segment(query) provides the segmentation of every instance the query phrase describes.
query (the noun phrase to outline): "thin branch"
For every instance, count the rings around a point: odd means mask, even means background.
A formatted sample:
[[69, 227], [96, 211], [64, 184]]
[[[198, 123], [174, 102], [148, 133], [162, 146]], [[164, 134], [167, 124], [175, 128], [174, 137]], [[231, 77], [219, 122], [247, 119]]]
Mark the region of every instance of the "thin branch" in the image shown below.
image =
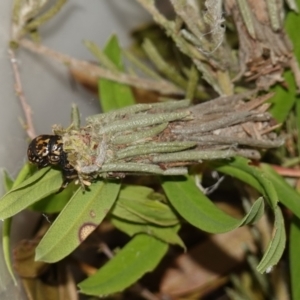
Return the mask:
[[101, 78], [109, 79], [117, 82], [126, 84], [142, 89], [156, 91], [162, 94], [168, 95], [173, 94], [183, 94], [183, 90], [177, 87], [170, 82], [163, 80], [158, 80], [160, 81], [145, 78], [141, 78], [136, 76], [126, 74], [120, 72], [116, 73], [91, 63], [73, 58], [65, 54], [57, 52], [42, 45], [36, 44], [27, 39], [23, 39], [18, 43], [25, 48], [35, 53], [41, 54], [69, 67], [74, 70], [83, 71], [91, 76]]
[[20, 74], [16, 57], [14, 51], [11, 49], [9, 49], [8, 52], [13, 71], [15, 82], [15, 90], [18, 97], [20, 101], [25, 117], [26, 123], [26, 127], [25, 125], [26, 132], [30, 139], [32, 139], [37, 136], [33, 125], [32, 116], [32, 112], [30, 107], [27, 102], [23, 91]]

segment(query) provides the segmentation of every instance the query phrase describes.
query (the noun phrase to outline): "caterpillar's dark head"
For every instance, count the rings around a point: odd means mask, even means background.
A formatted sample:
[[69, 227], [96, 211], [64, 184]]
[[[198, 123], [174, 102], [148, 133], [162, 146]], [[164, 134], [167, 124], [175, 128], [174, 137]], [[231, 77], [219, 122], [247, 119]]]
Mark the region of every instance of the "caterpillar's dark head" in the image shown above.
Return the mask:
[[61, 137], [58, 135], [40, 135], [33, 139], [29, 145], [27, 152], [29, 162], [36, 164], [40, 169], [49, 165], [56, 165], [60, 164], [63, 154], [63, 145]]
[[28, 160], [32, 163], [37, 164], [38, 168], [42, 168], [48, 166], [48, 165], [61, 167], [64, 179], [63, 185], [60, 190], [66, 187], [73, 179], [77, 178], [77, 171], [70, 164], [67, 158], [67, 154], [63, 150], [63, 144], [61, 136], [57, 135], [40, 135], [33, 139], [29, 145], [27, 152]]

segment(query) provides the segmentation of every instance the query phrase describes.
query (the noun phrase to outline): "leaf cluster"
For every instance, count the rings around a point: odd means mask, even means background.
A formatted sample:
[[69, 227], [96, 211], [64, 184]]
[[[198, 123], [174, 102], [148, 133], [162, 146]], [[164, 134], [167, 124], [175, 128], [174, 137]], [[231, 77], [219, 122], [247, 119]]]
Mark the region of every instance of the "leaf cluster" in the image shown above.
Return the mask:
[[[300, 298], [300, 291], [298, 283], [300, 264], [298, 257], [300, 236], [300, 219], [299, 193], [292, 187], [266, 162], [254, 167], [246, 158], [236, 157], [221, 161], [207, 162], [209, 168], [239, 180], [260, 194], [257, 200], [251, 203], [242, 218], [238, 219], [226, 213], [213, 203], [195, 183], [195, 176], [191, 174], [183, 176], [159, 177], [153, 179], [160, 185], [154, 189], [147, 186], [124, 183], [120, 180], [100, 179], [85, 190], [73, 184], [60, 194], [55, 194], [61, 185], [61, 174], [59, 170], [47, 168], [37, 171], [26, 163], [14, 181], [6, 173], [4, 177], [7, 193], [0, 199], [0, 219], [4, 220], [3, 233], [3, 246], [6, 263], [12, 276], [13, 272], [10, 260], [10, 229], [13, 216], [26, 208], [43, 213], [58, 215], [35, 248], [35, 260], [50, 264], [69, 257], [106, 220], [129, 237], [129, 242], [94, 273], [78, 285], [82, 293], [101, 297], [122, 291], [135, 283], [145, 274], [155, 269], [171, 247], [176, 245], [186, 250], [185, 241], [181, 238], [180, 229], [185, 222], [200, 230], [212, 233], [224, 233], [256, 222], [265, 214], [265, 210], [270, 213], [273, 223], [272, 237], [255, 269], [261, 273], [269, 272], [280, 260], [286, 247], [286, 235], [282, 208], [294, 213], [291, 221], [289, 255], [292, 292], [294, 300]], [[150, 13], [178, 48], [189, 60], [188, 68], [180, 66], [180, 70], [167, 62], [158, 51], [158, 47], [148, 38], [143, 43], [143, 50], [158, 72], [152, 70], [128, 52], [124, 52], [128, 60], [152, 80], [142, 79], [136, 74], [128, 74], [124, 71], [119, 44], [116, 37], [111, 38], [103, 51], [87, 40], [85, 44], [106, 71], [106, 78], [96, 79], [103, 113], [135, 104], [132, 88], [119, 82], [124, 82], [163, 94], [185, 94], [187, 99], [208, 99], [210, 89], [221, 95], [234, 93], [233, 75], [237, 75], [237, 55], [235, 49], [228, 50], [221, 6], [216, 5], [221, 1], [205, 1], [205, 13], [199, 14], [185, 1], [171, 1], [176, 14], [175, 20], [168, 20], [156, 8], [154, 1], [138, 0]], [[274, 88], [275, 94], [271, 101], [271, 113], [278, 122], [284, 123], [283, 129], [288, 137], [289, 147], [282, 148], [271, 157], [287, 166], [299, 165], [299, 119], [300, 107], [296, 92], [299, 79], [295, 81], [290, 70], [283, 75], [286, 86], [278, 85]], [[55, 15], [66, 1], [59, 0], [47, 11], [43, 11], [48, 1], [30, 1], [14, 0], [12, 39], [25, 47], [26, 42], [20, 40], [27, 35], [36, 36], [38, 27]], [[257, 37], [259, 27], [249, 5], [251, 1], [237, 1], [241, 14], [234, 15], [236, 25], [241, 24], [242, 37], [249, 35], [259, 48], [261, 42]], [[286, 20], [286, 29], [294, 44], [294, 51], [277, 57], [272, 42], [269, 46], [280, 63], [283, 57], [280, 73], [292, 56], [299, 57], [299, 42], [297, 29], [300, 25], [300, 17], [290, 12]], [[240, 41], [240, 52], [251, 58], [249, 63], [240, 60], [240, 65], [252, 65], [249, 80], [270, 64], [268, 58], [259, 68], [246, 40]], [[274, 12], [270, 18], [273, 41], [281, 38], [285, 33], [276, 17], [279, 13], [275, 2], [267, 1], [268, 9]], [[79, 121], [74, 113], [73, 126], [79, 127]], [[292, 10], [297, 10], [294, 1], [287, 1]], [[276, 75], [265, 87], [277, 81]], [[297, 69], [289, 65], [297, 76]], [[292, 51], [286, 44], [282, 47]], [[98, 69], [93, 65], [92, 71]]]
[[[7, 220], [25, 208], [29, 208], [46, 213], [60, 213], [36, 248], [35, 259], [50, 263], [57, 262], [70, 254], [91, 234], [106, 217], [114, 226], [132, 238], [117, 254], [94, 274], [79, 284], [81, 292], [91, 295], [106, 295], [121, 291], [134, 283], [146, 273], [154, 269], [166, 253], [170, 244], [186, 247], [178, 233], [183, 220], [202, 230], [212, 233], [222, 233], [257, 221], [264, 212], [265, 200], [274, 215], [273, 237], [262, 259], [257, 268], [258, 272], [265, 272], [278, 262], [284, 250], [286, 240], [282, 213], [278, 205], [279, 201], [300, 217], [300, 210], [298, 204], [300, 197], [290, 186], [267, 165], [263, 164], [258, 168], [250, 165], [246, 159], [236, 158], [231, 160], [210, 164], [215, 170], [234, 177], [248, 184], [258, 191], [263, 196], [256, 200], [242, 219], [237, 219], [220, 210], [206, 195], [197, 188], [191, 175], [187, 176], [160, 178], [164, 194], [156, 192], [148, 187], [122, 184], [119, 180], [100, 180], [93, 184], [85, 191], [73, 185], [61, 194], [55, 194], [61, 184], [61, 175], [59, 170], [46, 168], [33, 173], [27, 164], [20, 173], [21, 178], [14, 183], [6, 176], [6, 184], [9, 191], [0, 201], [0, 218]], [[127, 94], [126, 106], [134, 101], [128, 87], [106, 80], [100, 80], [102, 102], [105, 110], [122, 105], [121, 99]], [[112, 60], [119, 59], [120, 51], [117, 39], [113, 37], [107, 44], [106, 49]]]

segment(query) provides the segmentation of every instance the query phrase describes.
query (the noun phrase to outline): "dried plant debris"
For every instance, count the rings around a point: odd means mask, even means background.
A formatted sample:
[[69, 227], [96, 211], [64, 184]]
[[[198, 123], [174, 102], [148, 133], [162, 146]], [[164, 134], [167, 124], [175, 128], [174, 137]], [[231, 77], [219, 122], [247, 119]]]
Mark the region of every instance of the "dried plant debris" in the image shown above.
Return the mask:
[[[256, 81], [257, 87], [266, 90], [275, 83], [283, 81], [282, 74], [285, 69], [292, 68], [298, 88], [300, 87], [300, 74], [298, 64], [293, 53], [293, 47], [283, 27], [284, 12], [283, 1], [251, 0], [215, 0], [199, 1], [189, 1], [185, 0], [175, 1], [171, 0], [177, 17], [172, 21], [166, 19], [156, 10], [154, 2], [145, 0], [138, 0], [153, 16], [155, 21], [164, 28], [167, 34], [171, 37], [182, 52], [191, 58], [203, 77], [220, 95], [234, 93], [229, 83], [230, 79], [236, 81], [244, 78], [248, 81]], [[231, 16], [238, 35], [239, 43], [238, 58], [228, 42], [226, 36], [226, 26], [225, 18], [230, 22]], [[287, 1], [289, 8], [298, 11], [295, 1]]]
[[17, 42], [23, 37], [27, 34], [31, 34], [34, 39], [39, 40], [39, 37], [37, 33], [39, 27], [43, 24], [49, 20], [59, 12], [66, 2], [66, 0], [58, 0], [54, 3], [45, 11], [45, 7], [51, 2], [48, 0], [33, 0], [29, 1], [23, 0], [13, 0], [12, 23], [12, 30], [11, 35], [12, 41]]
[[[28, 3], [23, 0], [15, 0], [13, 15], [12, 40], [17, 44], [32, 51], [49, 57], [69, 67], [74, 71], [82, 71], [97, 79], [104, 78], [128, 84], [137, 88], [154, 91], [162, 94], [175, 95], [184, 95], [190, 79], [185, 70], [190, 63], [200, 74], [195, 90], [195, 97], [202, 99], [207, 99], [206, 82], [219, 95], [231, 95], [235, 93], [235, 87], [241, 85], [249, 87], [249, 82], [255, 82], [257, 89], [266, 90], [275, 83], [284, 81], [282, 75], [285, 69], [292, 69], [298, 89], [300, 89], [300, 73], [298, 64], [293, 52], [293, 47], [283, 27], [284, 13], [283, 1], [251, 0], [208, 0], [204, 1], [186, 0], [170, 1], [175, 13], [174, 19], [169, 19], [158, 10], [155, 1], [143, 0], [137, 0], [152, 16], [157, 25], [161, 27], [168, 37], [185, 57], [189, 63], [176, 69], [162, 57], [158, 50], [161, 46], [152, 44], [148, 36], [143, 44], [143, 49], [156, 70], [149, 70], [146, 64], [139, 63], [143, 70], [147, 70], [145, 78], [129, 72], [112, 70], [100, 60], [101, 66], [78, 60], [34, 43], [25, 37], [29, 35], [37, 41], [39, 27], [55, 15], [63, 6], [66, 0], [59, 0], [49, 9], [43, 13], [42, 9], [48, 1], [40, 1], [38, 7], [34, 1]], [[238, 52], [236, 43], [230, 41], [226, 26], [236, 30], [238, 37]], [[286, 3], [290, 9], [297, 11], [296, 1], [290, 0]]]
[[225, 34], [225, 20], [223, 16], [222, 4], [222, 0], [211, 0], [203, 2], [203, 7], [199, 7], [194, 1], [182, 1], [170, 0], [177, 14], [185, 23], [188, 30], [184, 29], [180, 30], [182, 35], [199, 49], [204, 55], [211, 56], [221, 45], [224, 40]]
[[[283, 1], [277, 1], [257, 0], [253, 1], [245, 0], [224, 0], [227, 15], [232, 15], [239, 38], [239, 55], [240, 73], [236, 80], [243, 76], [249, 81], [256, 80], [257, 87], [266, 90], [275, 83], [283, 81], [282, 75], [285, 68], [292, 68], [298, 88], [300, 88], [300, 74], [298, 65], [293, 53], [293, 47], [283, 27], [283, 16], [284, 14]], [[291, 8], [297, 7], [292, 4]]]
[[240, 155], [258, 160], [260, 156], [258, 149], [264, 149], [277, 147], [283, 144], [284, 140], [271, 131], [278, 126], [273, 124], [270, 114], [266, 111], [269, 105], [264, 103], [272, 94], [266, 95], [246, 101], [252, 94], [248, 92], [247, 94], [222, 97], [194, 106], [190, 106], [190, 100], [170, 101], [153, 104], [139, 104], [107, 113], [91, 116], [87, 118], [85, 127], [70, 126], [67, 130], [54, 125], [54, 133], [62, 136], [65, 151], [71, 164], [77, 171], [82, 183], [88, 183], [95, 177], [123, 177], [127, 174], [147, 174], [178, 175], [187, 173], [187, 166], [206, 160], [222, 159]]

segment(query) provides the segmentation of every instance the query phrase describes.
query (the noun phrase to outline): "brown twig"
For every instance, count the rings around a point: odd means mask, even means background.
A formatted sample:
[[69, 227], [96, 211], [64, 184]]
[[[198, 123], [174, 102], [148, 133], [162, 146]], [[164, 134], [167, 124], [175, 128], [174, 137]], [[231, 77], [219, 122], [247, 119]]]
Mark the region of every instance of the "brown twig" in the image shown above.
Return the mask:
[[83, 71], [91, 76], [96, 77], [103, 78], [126, 84], [142, 89], [150, 90], [159, 92], [166, 95], [175, 94], [183, 94], [183, 90], [180, 89], [170, 82], [165, 80], [156, 80], [144, 78], [119, 72], [115, 72], [101, 67], [95, 64], [73, 58], [65, 54], [57, 52], [42, 45], [36, 44], [26, 39], [22, 39], [19, 43], [21, 46], [35, 53], [41, 54], [65, 65], [73, 69], [74, 70]]
[[32, 112], [30, 107], [27, 102], [23, 91], [20, 74], [18, 66], [18, 63], [13, 50], [9, 48], [8, 52], [13, 71], [15, 82], [15, 90], [18, 97], [20, 101], [25, 117], [26, 121], [26, 125], [25, 126], [26, 132], [30, 139], [32, 139], [37, 136], [33, 125], [32, 116]]

